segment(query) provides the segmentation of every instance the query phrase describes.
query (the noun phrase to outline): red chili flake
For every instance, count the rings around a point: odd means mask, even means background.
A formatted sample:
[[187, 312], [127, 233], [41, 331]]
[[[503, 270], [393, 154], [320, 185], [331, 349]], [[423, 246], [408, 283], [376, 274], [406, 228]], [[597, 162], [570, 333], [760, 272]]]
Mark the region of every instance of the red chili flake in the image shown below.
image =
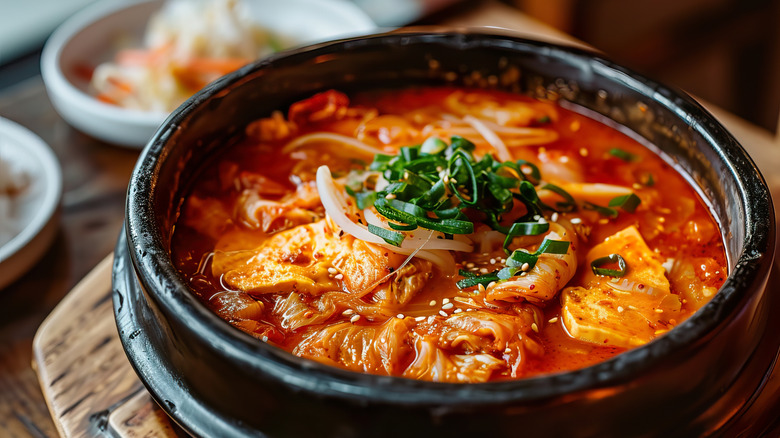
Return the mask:
[[533, 290], [535, 288], [535, 284], [531, 284], [529, 288], [531, 290]]

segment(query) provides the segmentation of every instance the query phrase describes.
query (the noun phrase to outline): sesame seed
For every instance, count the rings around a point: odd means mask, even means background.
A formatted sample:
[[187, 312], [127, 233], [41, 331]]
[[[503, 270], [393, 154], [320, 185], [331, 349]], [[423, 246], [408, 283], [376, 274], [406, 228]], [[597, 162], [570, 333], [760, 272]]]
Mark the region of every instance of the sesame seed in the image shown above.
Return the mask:
[[642, 189], [642, 185], [638, 184], [640, 183], [635, 183], [631, 186], [636, 190], [638, 190]]
[[496, 263], [496, 259], [495, 258], [491, 258], [489, 262], [491, 263], [489, 264], [494, 264]]
[[437, 172], [441, 172], [443, 171], [443, 167], [441, 166], [437, 166], [436, 170]]
[[464, 310], [460, 308], [458, 308], [454, 310], [454, 312], [455, 314], [460, 313]]
[[490, 271], [486, 268], [482, 268], [478, 271], [483, 274], [486, 274]]
[[480, 292], [484, 292], [486, 291], [485, 286], [481, 283], [479, 284], [478, 285], [478, 291]]
[[437, 300], [432, 300], [429, 302], [429, 306], [435, 306], [437, 302], [435, 301]]
[[489, 283], [487, 287], [487, 288], [491, 288], [495, 286], [496, 282], [494, 281], [493, 281]]
[[352, 309], [347, 309], [342, 312], [342, 315], [347, 316], [354, 314], [354, 310]]
[[521, 271], [527, 271], [531, 268], [530, 267], [529, 263], [525, 262], [527, 263], [523, 263], [523, 265], [521, 267]]
[[443, 311], [444, 310], [448, 310], [453, 308], [454, 306], [454, 304], [452, 303], [447, 303], [442, 306]]
[[567, 156], [561, 156], [559, 159], [560, 162], [563, 163], [567, 163], [569, 161], [569, 157]]
[[471, 262], [470, 262], [466, 264], [466, 268], [469, 269], [471, 269], [475, 267], [475, 264]]
[[338, 280], [342, 280], [344, 278], [343, 274], [340, 273], [334, 276], [334, 278]]
[[504, 349], [504, 353], [511, 353], [511, 349], [509, 347], [506, 347], [505, 351]]
[[405, 317], [405, 315], [401, 313], [399, 313], [399, 314], [395, 316], [399, 319], [404, 319]]
[[599, 220], [598, 223], [602, 225], [605, 225], [609, 223], [609, 219], [605, 218], [603, 218]]
[[455, 178], [451, 178], [449, 179], [452, 184], [457, 184], [458, 182]]
[[265, 335], [262, 337], [262, 341], [265, 342], [269, 341], [268, 340], [268, 336], [266, 335]]
[[441, 310], [438, 312], [439, 314], [440, 315], [444, 317], [447, 317], [448, 316], [446, 312], [442, 310]]
[[665, 311], [662, 309], [658, 308], [654, 310], [656, 311], [654, 312], [658, 313], [662, 313]]
[[355, 314], [357, 315], [353, 315], [350, 319], [350, 322], [353, 323], [357, 322], [360, 318], [361, 316], [359, 314]]
[[619, 314], [620, 313], [624, 312], [624, 308], [622, 306], [618, 306], [617, 311], [618, 309]]
[[385, 196], [385, 199], [391, 200], [396, 198], [396, 195], [394, 193], [390, 193]]
[[553, 222], [557, 222], [558, 218], [558, 213], [556, 212], [554, 212], [551, 216], [550, 220]]
[[442, 304], [446, 304], [450, 303], [450, 299], [449, 298], [445, 298], [442, 300]]
[[531, 324], [531, 327], [533, 331], [538, 333], [539, 331], [538, 325], [535, 322]]
[[588, 156], [588, 150], [585, 148], [580, 148], [579, 152], [581, 156], [585, 157]]
[[533, 219], [537, 221], [541, 219], [541, 216], [539, 215], [535, 215], [534, 214]]
[[577, 217], [570, 219], [570, 222], [573, 224], [578, 224], [582, 223], [582, 219], [580, 218], [575, 218]]
[[445, 184], [449, 184], [450, 179], [448, 175], [445, 175], [442, 179], [443, 183]]
[[338, 272], [335, 268], [331, 267], [328, 268], [328, 273], [334, 275], [338, 273]]
[[500, 261], [500, 263], [504, 264], [506, 263], [506, 259], [505, 258], [501, 258]]
[[424, 316], [420, 316], [415, 318], [415, 321], [420, 322], [425, 320], [427, 318]]
[[476, 310], [473, 308], [467, 308], [466, 311], [469, 312]]
[[552, 324], [556, 323], [558, 321], [558, 317], [554, 317], [548, 320], [548, 322]]

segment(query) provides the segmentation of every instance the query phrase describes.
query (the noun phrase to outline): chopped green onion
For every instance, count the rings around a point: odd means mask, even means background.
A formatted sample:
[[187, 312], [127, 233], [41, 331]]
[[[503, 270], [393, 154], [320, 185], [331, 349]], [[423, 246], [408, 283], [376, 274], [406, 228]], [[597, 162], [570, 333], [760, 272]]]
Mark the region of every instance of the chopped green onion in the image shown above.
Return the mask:
[[355, 195], [356, 204], [358, 209], [362, 210], [368, 208], [373, 205], [377, 198], [377, 193], [372, 191], [365, 191], [363, 192], [357, 192]]
[[566, 254], [570, 246], [571, 242], [567, 241], [561, 241], [557, 240], [545, 239], [540, 247], [537, 251], [538, 254]]
[[[539, 168], [534, 164], [528, 161], [524, 160], [517, 160], [516, 162], [518, 171], [523, 178], [529, 181], [534, 185], [538, 184], [541, 179], [541, 174]], [[531, 169], [527, 173], [524, 169]], [[527, 177], [531, 176], [532, 180]]]
[[386, 167], [395, 157], [390, 155], [380, 154], [376, 154], [373, 161], [369, 167], [369, 169], [375, 171], [384, 170]]
[[548, 183], [543, 186], [542, 189], [551, 191], [555, 193], [564, 198], [565, 202], [556, 202], [556, 206], [559, 211], [566, 212], [570, 212], [576, 209], [577, 204], [574, 198], [567, 192], [563, 189], [556, 185]]
[[447, 148], [447, 144], [444, 141], [437, 137], [430, 137], [422, 143], [420, 152], [431, 155], [437, 154], [443, 151]]
[[454, 151], [458, 149], [462, 149], [463, 151], [470, 152], [475, 151], [476, 147], [472, 142], [460, 136], [452, 136], [450, 140], [450, 148]]
[[529, 266], [528, 269], [531, 269], [536, 263], [538, 259], [539, 254], [538, 252], [532, 253], [527, 252], [523, 250], [516, 250], [507, 258], [506, 265], [510, 267], [522, 267], [526, 262]]
[[492, 282], [501, 280], [500, 279], [495, 272], [483, 275], [475, 276], [471, 276], [463, 279], [456, 282], [456, 286], [460, 289], [464, 289], [482, 284], [483, 286], [487, 286]]
[[532, 269], [538, 261], [538, 257], [542, 254], [566, 254], [569, 248], [571, 242], [567, 241], [561, 241], [557, 240], [545, 239], [535, 253], [529, 253], [520, 249], [513, 251], [512, 253], [507, 259], [506, 263], [508, 267], [513, 267], [522, 268], [527, 262], [528, 266], [525, 271]]
[[463, 277], [468, 278], [478, 277], [480, 275], [475, 272], [462, 269], [459, 269], [458, 274]]
[[641, 200], [636, 194], [632, 193], [630, 194], [616, 197], [608, 202], [609, 207], [619, 207], [625, 211], [629, 213], [634, 213], [636, 209], [641, 202]]
[[[592, 272], [596, 275], [616, 277], [623, 277], [627, 271], [627, 265], [623, 257], [619, 254], [614, 254], [614, 253], [607, 256], [596, 259], [591, 263]], [[604, 268], [602, 266], [612, 265], [617, 263], [618, 269]]]
[[540, 116], [537, 120], [536, 118], [536, 123], [541, 124], [546, 124], [551, 122], [551, 118], [549, 116], [545, 115], [541, 117]]
[[410, 231], [414, 230], [418, 228], [418, 226], [416, 223], [407, 225], [408, 224], [399, 224], [392, 222], [388, 222], [389, 227], [393, 229], [393, 230], [404, 231]]
[[376, 226], [372, 224], [368, 224], [368, 231], [376, 235], [384, 240], [389, 244], [399, 247], [404, 239], [404, 235], [401, 233]]
[[618, 216], [618, 212], [616, 209], [602, 206], [586, 201], [583, 203], [583, 207], [588, 210], [597, 211], [601, 215], [609, 217], [614, 218]]
[[628, 162], [633, 162], [638, 160], [640, 158], [636, 155], [618, 148], [613, 148], [608, 151], [609, 154], [622, 160]]
[[503, 247], [506, 253], [510, 254], [508, 247], [514, 237], [523, 236], [530, 236], [543, 234], [549, 230], [549, 223], [531, 222], [521, 222], [519, 223], [514, 223], [509, 229], [503, 244]]
[[413, 146], [411, 147], [404, 147], [400, 148], [401, 157], [402, 157], [404, 161], [409, 162], [413, 161], [419, 156], [420, 148], [419, 146]]

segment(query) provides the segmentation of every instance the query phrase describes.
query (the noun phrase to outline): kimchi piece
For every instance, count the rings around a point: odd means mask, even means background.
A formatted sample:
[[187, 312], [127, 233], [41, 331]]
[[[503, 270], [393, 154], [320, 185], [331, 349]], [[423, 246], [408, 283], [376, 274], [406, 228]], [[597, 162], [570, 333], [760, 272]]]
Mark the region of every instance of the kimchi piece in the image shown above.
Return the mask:
[[708, 302], [726, 280], [727, 265], [721, 233], [701, 198], [666, 159], [625, 133], [554, 103], [502, 92], [455, 88], [424, 88], [346, 94], [330, 89], [249, 124], [241, 140], [205, 169], [184, 202], [172, 238], [172, 257], [196, 295], [227, 322], [258, 339], [308, 359], [353, 371], [441, 382], [472, 383], [518, 378], [582, 368], [648, 343], [670, 331]]

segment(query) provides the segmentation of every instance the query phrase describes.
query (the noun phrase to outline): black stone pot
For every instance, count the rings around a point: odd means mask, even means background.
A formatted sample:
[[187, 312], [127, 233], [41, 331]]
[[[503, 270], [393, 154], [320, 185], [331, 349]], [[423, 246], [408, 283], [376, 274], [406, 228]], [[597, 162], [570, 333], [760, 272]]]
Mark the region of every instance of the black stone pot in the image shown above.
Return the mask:
[[[757, 168], [740, 145], [711, 115], [686, 95], [656, 83], [590, 52], [507, 36], [455, 31], [393, 33], [328, 43], [281, 54], [229, 74], [193, 97], [170, 116], [142, 153], [129, 185], [125, 229], [117, 245], [114, 271], [115, 311], [121, 339], [131, 364], [160, 406], [189, 433], [199, 436], [311, 436], [334, 437], [486, 436], [694, 436], [720, 430], [749, 406], [771, 364], [753, 360], [772, 309], [764, 292], [773, 257], [775, 224], [769, 191]], [[500, 88], [538, 96], [553, 96], [602, 115], [655, 144], [708, 200], [724, 234], [731, 273], [721, 290], [704, 308], [662, 338], [587, 369], [514, 381], [478, 384], [445, 384], [353, 373], [302, 359], [257, 340], [230, 326], [198, 301], [171, 263], [168, 239], [182, 199], [198, 169], [210, 160], [226, 140], [242, 134], [245, 124], [313, 93], [332, 88], [350, 90], [447, 83]]]

